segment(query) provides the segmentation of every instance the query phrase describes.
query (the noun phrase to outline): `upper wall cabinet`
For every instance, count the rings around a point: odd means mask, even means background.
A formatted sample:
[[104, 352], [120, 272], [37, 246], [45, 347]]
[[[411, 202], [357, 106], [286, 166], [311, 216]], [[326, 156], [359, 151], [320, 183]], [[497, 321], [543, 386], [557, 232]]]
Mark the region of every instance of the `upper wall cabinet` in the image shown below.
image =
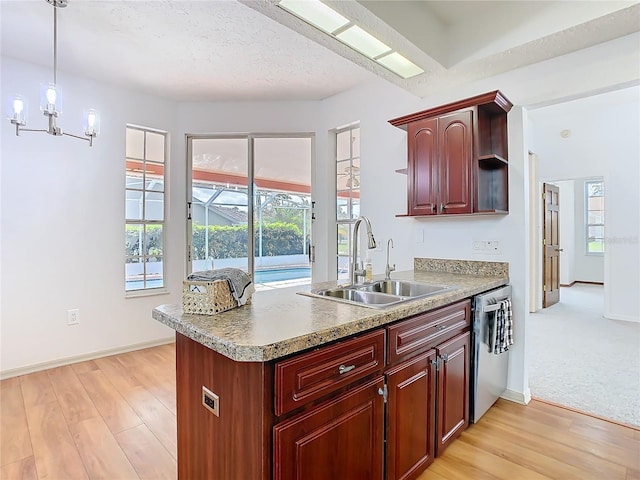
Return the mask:
[[508, 169], [507, 114], [513, 106], [499, 90], [390, 120], [391, 124], [407, 131], [408, 149], [407, 173], [408, 177], [408, 216], [423, 216], [432, 215], [508, 213]]

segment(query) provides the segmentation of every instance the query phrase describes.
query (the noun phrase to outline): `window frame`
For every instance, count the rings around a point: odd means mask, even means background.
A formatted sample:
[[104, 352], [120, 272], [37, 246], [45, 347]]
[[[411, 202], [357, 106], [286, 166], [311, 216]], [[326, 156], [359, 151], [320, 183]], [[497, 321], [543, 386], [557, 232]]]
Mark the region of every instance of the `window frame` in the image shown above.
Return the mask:
[[[604, 254], [605, 243], [604, 239], [605, 219], [604, 200], [605, 196], [604, 189], [604, 180], [594, 180], [585, 180], [584, 187], [584, 208], [585, 228], [584, 232], [585, 248], [585, 254], [589, 256], [603, 256]], [[603, 201], [602, 211], [602, 223], [590, 223], [589, 218], [589, 213], [592, 211], [601, 211], [599, 210], [590, 210], [589, 205], [589, 199], [602, 197]], [[590, 238], [589, 233], [590, 227], [603, 227], [602, 247], [602, 251], [590, 251]], [[595, 184], [600, 184], [602, 185], [601, 189], [602, 193], [601, 195], [590, 195], [590, 186]]]
[[[159, 225], [161, 229], [161, 242], [162, 248], [161, 253], [152, 255], [144, 248], [136, 255], [128, 255], [125, 251], [125, 282], [124, 286], [125, 292], [125, 297], [135, 297], [168, 293], [166, 273], [167, 269], [166, 240], [166, 224], [168, 205], [168, 177], [167, 173], [169, 145], [169, 132], [139, 125], [127, 124], [125, 130], [125, 240], [127, 227], [131, 225], [142, 227], [142, 238], [146, 239], [147, 227]], [[129, 130], [135, 130], [143, 132], [143, 158], [127, 157], [126, 140], [126, 135]], [[138, 259], [142, 266], [142, 280], [143, 284], [141, 288], [127, 289], [127, 283], [126, 266], [129, 259]], [[148, 159], [146, 136], [149, 133], [163, 136], [162, 148], [163, 148], [162, 162]], [[162, 220], [147, 218], [146, 198], [149, 193], [162, 194]], [[162, 286], [148, 286], [147, 263], [155, 263], [146, 261], [151, 257], [160, 258], [162, 263], [161, 272]], [[155, 190], [147, 187], [147, 162], [157, 165], [162, 165], [162, 191]], [[142, 197], [142, 209], [141, 218], [132, 219], [127, 217], [127, 196], [130, 192], [140, 192]], [[130, 160], [139, 161], [143, 163], [141, 182], [141, 188], [131, 187], [127, 184], [129, 176], [129, 170], [126, 162]]]
[[[339, 189], [339, 177], [346, 174], [339, 172], [339, 165], [348, 163], [350, 167], [354, 167], [354, 160], [357, 160], [359, 166], [361, 163], [361, 153], [360, 149], [361, 137], [361, 129], [359, 121], [336, 129], [335, 128], [336, 148], [334, 152], [336, 181], [334, 212], [336, 216], [336, 227], [335, 231], [336, 239], [336, 260], [335, 269], [338, 280], [344, 280], [349, 278], [353, 237], [353, 226], [358, 218], [359, 214], [354, 216], [353, 209], [354, 205], [353, 202], [354, 198], [358, 198], [358, 213], [361, 207], [360, 198], [360, 174], [357, 175], [358, 185], [346, 185], [347, 188]], [[349, 147], [349, 154], [348, 158], [338, 159], [338, 150], [339, 146], [338, 136], [346, 132], [352, 132], [350, 135], [351, 141]], [[339, 192], [348, 192], [348, 197], [339, 197], [347, 200], [347, 218], [343, 219], [338, 219], [338, 208]], [[340, 254], [339, 228], [346, 228], [347, 240], [347, 255]], [[347, 258], [347, 272], [341, 276], [340, 263], [341, 258]], [[358, 155], [354, 155], [354, 138], [353, 131], [358, 130], [357, 140], [358, 142]], [[352, 180], [355, 176], [351, 172]], [[356, 191], [357, 197], [353, 196]]]

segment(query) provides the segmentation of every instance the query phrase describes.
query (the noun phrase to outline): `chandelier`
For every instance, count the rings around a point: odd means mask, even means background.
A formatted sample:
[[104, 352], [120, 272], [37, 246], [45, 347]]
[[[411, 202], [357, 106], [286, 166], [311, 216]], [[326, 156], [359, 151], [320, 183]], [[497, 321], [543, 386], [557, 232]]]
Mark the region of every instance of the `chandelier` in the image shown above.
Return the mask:
[[84, 122], [84, 136], [76, 135], [65, 132], [57, 125], [57, 119], [62, 110], [62, 93], [57, 81], [57, 9], [67, 7], [68, 0], [44, 0], [53, 6], [53, 83], [41, 84], [40, 109], [48, 119], [48, 127], [44, 129], [25, 128], [27, 124], [28, 108], [27, 100], [21, 95], [14, 96], [9, 107], [9, 117], [11, 124], [15, 125], [17, 137], [22, 132], [44, 132], [56, 136], [68, 136], [88, 141], [91, 147], [94, 138], [99, 134], [100, 120], [99, 113], [93, 109], [86, 110], [83, 116]]

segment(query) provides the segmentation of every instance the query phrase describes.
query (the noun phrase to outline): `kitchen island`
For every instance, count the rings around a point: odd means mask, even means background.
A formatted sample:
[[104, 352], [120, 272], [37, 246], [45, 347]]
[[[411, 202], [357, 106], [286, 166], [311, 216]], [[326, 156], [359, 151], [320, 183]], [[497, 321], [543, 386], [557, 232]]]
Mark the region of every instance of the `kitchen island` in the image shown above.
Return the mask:
[[[458, 369], [449, 384], [457, 383], [454, 400], [441, 399], [465, 411], [463, 420], [453, 422], [454, 431], [440, 435], [442, 449], [467, 426], [470, 297], [508, 283], [508, 263], [415, 259], [414, 270], [394, 273], [393, 278], [452, 286], [442, 293], [379, 310], [297, 294], [310, 290], [309, 285], [256, 293], [251, 304], [212, 316], [183, 314], [180, 305], [162, 305], [153, 310], [153, 318], [176, 330], [178, 453], [178, 474], [181, 479], [209, 478], [213, 479], [358, 478], [400, 478], [398, 472], [407, 471], [411, 479], [431, 462], [438, 449], [425, 433], [426, 444], [409, 460], [385, 450], [384, 445], [402, 445], [403, 429], [391, 431], [398, 442], [391, 441], [384, 420], [402, 397], [386, 390], [399, 373], [413, 372], [419, 387], [397, 412], [416, 409], [404, 407], [424, 395], [423, 417], [404, 419], [417, 426], [421, 420], [435, 432], [436, 374], [440, 358], [451, 358], [449, 370]], [[312, 286], [318, 288], [335, 287], [335, 281]], [[331, 435], [311, 434], [322, 431]]]

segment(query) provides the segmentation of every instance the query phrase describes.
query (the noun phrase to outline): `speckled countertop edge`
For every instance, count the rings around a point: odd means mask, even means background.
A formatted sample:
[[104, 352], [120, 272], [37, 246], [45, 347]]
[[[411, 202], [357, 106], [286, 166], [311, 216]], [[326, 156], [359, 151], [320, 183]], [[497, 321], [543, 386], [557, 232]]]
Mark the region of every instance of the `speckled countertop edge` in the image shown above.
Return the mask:
[[509, 279], [504, 269], [495, 269], [498, 275], [457, 273], [425, 270], [394, 272], [391, 278], [449, 285], [451, 289], [432, 296], [380, 310], [357, 306], [304, 295], [314, 288], [324, 288], [335, 286], [337, 282], [325, 282], [309, 286], [295, 287], [258, 292], [253, 295], [252, 304], [215, 315], [203, 315], [183, 314], [181, 305], [160, 305], [153, 310], [152, 317], [182, 334], [235, 361], [262, 362], [276, 359], [393, 322], [400, 319], [447, 305], [508, 283]]

